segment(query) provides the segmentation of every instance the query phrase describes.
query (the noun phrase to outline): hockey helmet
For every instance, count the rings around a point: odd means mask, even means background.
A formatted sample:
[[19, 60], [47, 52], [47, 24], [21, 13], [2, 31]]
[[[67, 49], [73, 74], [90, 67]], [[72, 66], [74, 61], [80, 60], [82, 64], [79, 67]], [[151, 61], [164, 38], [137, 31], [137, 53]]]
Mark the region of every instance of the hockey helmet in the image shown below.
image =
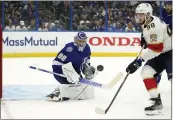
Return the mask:
[[87, 38], [88, 38], [84, 32], [83, 31], [79, 31], [81, 32], [78, 32], [74, 38], [74, 40], [75, 42], [78, 47], [79, 52], [80, 51], [84, 51], [83, 50], [85, 47], [87, 42]]
[[136, 15], [142, 13], [145, 15], [145, 21], [147, 18], [146, 17], [147, 15], [152, 16], [153, 12], [153, 10], [152, 6], [148, 3], [143, 3], [139, 4], [136, 8], [135, 13], [135, 15], [136, 13], [135, 18], [137, 22], [139, 21], [138, 18], [139, 16]]
[[148, 3], [142, 3], [138, 5], [135, 11], [135, 13], [142, 13], [146, 14], [150, 13], [151, 16], [153, 14], [153, 10], [151, 5]]

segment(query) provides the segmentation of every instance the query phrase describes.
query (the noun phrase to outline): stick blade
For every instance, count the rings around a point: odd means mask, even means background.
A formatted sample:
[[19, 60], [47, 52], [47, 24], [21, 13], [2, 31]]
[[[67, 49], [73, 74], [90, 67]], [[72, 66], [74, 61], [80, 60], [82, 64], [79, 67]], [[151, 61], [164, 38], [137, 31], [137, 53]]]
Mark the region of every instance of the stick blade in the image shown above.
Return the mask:
[[106, 114], [105, 110], [103, 110], [100, 108], [95, 108], [95, 112], [98, 114]]
[[109, 88], [113, 88], [118, 81], [122, 79], [121, 78], [125, 75], [121, 72], [120, 71], [117, 75], [108, 85]]

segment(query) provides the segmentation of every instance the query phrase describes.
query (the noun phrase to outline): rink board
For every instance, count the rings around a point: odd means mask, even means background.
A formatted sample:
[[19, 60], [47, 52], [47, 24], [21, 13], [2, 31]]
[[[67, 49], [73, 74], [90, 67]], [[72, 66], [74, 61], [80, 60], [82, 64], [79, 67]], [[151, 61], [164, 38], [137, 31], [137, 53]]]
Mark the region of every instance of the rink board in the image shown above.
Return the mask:
[[[3, 32], [3, 57], [7, 58], [10, 57], [55, 57], [60, 50], [64, 47], [66, 43], [72, 42], [74, 41], [74, 37], [76, 34], [76, 32]], [[104, 32], [86, 32], [86, 33], [88, 37], [88, 43], [91, 49], [92, 55], [92, 56], [97, 57], [104, 57], [123, 56], [136, 56], [137, 53], [140, 49], [140, 37], [141, 33], [134, 33]]]

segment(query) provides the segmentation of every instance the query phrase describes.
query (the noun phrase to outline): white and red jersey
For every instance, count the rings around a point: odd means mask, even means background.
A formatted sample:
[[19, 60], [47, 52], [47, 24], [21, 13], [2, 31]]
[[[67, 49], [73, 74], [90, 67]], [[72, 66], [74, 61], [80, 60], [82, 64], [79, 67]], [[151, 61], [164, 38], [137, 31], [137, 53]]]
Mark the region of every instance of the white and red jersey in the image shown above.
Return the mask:
[[171, 39], [172, 37], [171, 32], [168, 26], [162, 21], [157, 17], [156, 16], [152, 16], [152, 21], [145, 25], [142, 25], [143, 33], [143, 35], [148, 45], [148, 49], [144, 52], [143, 53], [141, 56], [144, 60], [148, 60], [153, 58], [161, 54], [162, 53], [169, 51], [173, 48], [171, 48], [172, 44]]

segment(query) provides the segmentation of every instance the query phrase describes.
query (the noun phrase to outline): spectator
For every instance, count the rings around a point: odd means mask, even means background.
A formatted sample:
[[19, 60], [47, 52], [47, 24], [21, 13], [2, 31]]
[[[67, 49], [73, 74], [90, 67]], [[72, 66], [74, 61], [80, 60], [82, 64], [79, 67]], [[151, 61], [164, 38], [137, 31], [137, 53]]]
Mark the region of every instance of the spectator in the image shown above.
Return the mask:
[[88, 27], [89, 31], [92, 27], [91, 23], [88, 19], [85, 24], [86, 24], [86, 27]]
[[39, 26], [38, 31], [48, 31], [48, 29], [46, 27], [44, 22], [43, 21], [40, 25], [40, 28]]
[[108, 31], [111, 32], [115, 31], [115, 28], [111, 23], [110, 19], [108, 22]]
[[52, 27], [51, 31], [64, 31], [64, 29], [62, 25], [61, 25], [59, 20], [55, 20], [55, 26]]
[[100, 19], [104, 20], [104, 18], [103, 14], [104, 14], [100, 8], [97, 15], [97, 17], [98, 21]]
[[[14, 5], [12, 4], [10, 4], [8, 9], [8, 13], [12, 13], [13, 9], [14, 9]], [[6, 10], [7, 10], [7, 9], [6, 8]]]
[[137, 32], [138, 30], [138, 32], [141, 31], [141, 27], [138, 22], [137, 24], [136, 21], [134, 17], [132, 17], [130, 18], [133, 25]]
[[35, 19], [32, 19], [29, 26], [28, 25], [27, 29], [32, 31], [35, 30], [36, 30]]
[[130, 21], [132, 20], [128, 20], [127, 25], [126, 29], [125, 27], [125, 32], [135, 32], [136, 30], [133, 26], [132, 22]]
[[80, 21], [80, 24], [78, 28], [79, 31], [89, 31], [89, 27], [88, 29], [86, 22], [85, 24], [85, 21], [81, 20], [83, 21]]
[[45, 25], [49, 32], [55, 25], [55, 24], [56, 23], [52, 22], [51, 16], [49, 16], [47, 22], [45, 22]]
[[113, 19], [113, 12], [110, 12], [110, 14], [108, 14], [108, 19], [111, 20]]
[[9, 31], [15, 31], [15, 27], [16, 26], [12, 25], [12, 23], [11, 19], [9, 19], [7, 24], [8, 24], [4, 29], [4, 30]]
[[125, 29], [126, 25], [125, 21], [127, 21], [121, 18], [120, 17], [118, 21], [120, 22], [122, 29]]
[[100, 21], [95, 21], [95, 26], [91, 29], [94, 31], [104, 31], [105, 30], [103, 24], [102, 23], [102, 19], [98, 20]]
[[26, 29], [24, 21], [20, 21], [20, 25], [16, 27], [16, 31], [27, 31], [27, 27]]
[[166, 2], [165, 3], [165, 8], [163, 9], [162, 16], [162, 20], [167, 24], [168, 24], [169, 27], [172, 31], [172, 1], [168, 1]]
[[121, 26], [120, 22], [116, 22], [115, 25], [115, 31], [118, 32], [123, 32], [123, 30]]
[[90, 30], [92, 30], [92, 29], [95, 25], [95, 20], [93, 18], [90, 22], [90, 28], [89, 26]]
[[20, 21], [15, 15], [12, 19], [11, 17], [12, 21], [12, 24], [16, 26], [17, 24], [18, 26], [18, 21]]
[[160, 12], [160, 7], [158, 6], [156, 1], [153, 1], [150, 3], [153, 9], [153, 13], [155, 16], [159, 16]]

